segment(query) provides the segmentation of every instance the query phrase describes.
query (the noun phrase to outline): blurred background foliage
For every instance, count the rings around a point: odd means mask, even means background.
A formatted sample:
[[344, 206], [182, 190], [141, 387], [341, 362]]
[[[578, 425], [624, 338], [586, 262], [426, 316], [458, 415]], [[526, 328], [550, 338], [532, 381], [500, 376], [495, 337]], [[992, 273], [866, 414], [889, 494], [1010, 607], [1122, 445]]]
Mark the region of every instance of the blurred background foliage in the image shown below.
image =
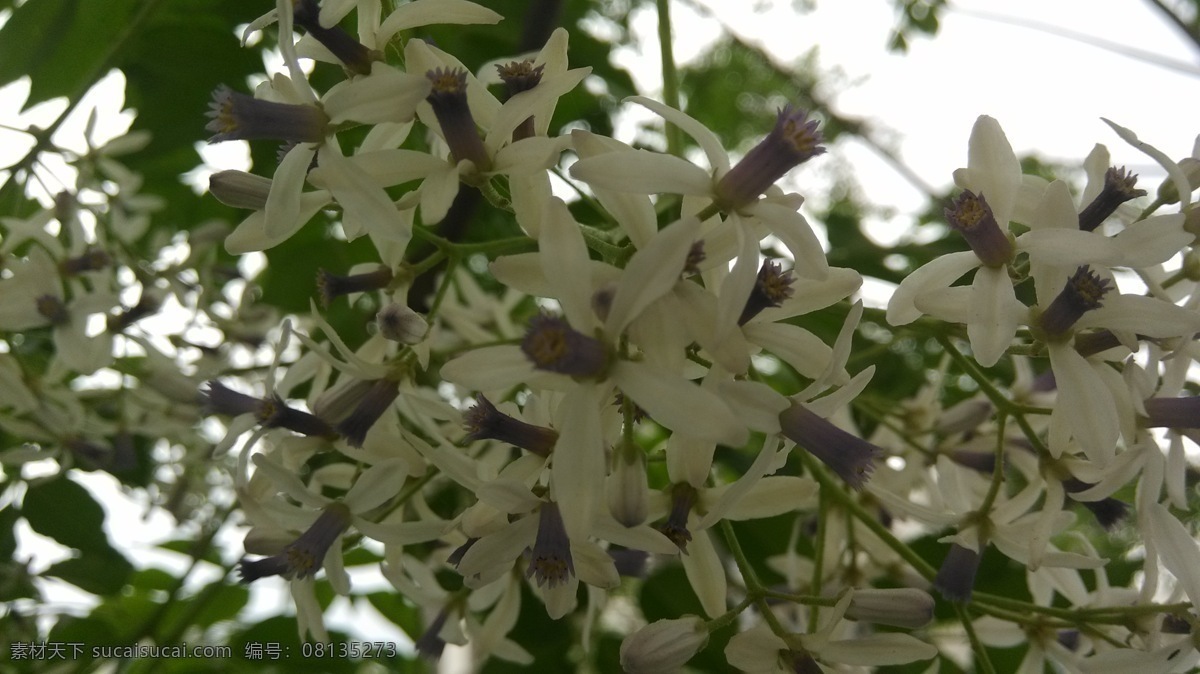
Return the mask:
[[[216, 464], [163, 472], [151, 449], [155, 439], [128, 429], [139, 469], [114, 473], [129, 493], [148, 492], [139, 500], [174, 513], [181, 536], [161, 546], [190, 560], [183, 575], [142, 565], [104, 532], [105, 509], [70, 472], [24, 484], [18, 471], [4, 471], [0, 493], [14, 494], [0, 510], [0, 653], [19, 642], [106, 644], [226, 644], [233, 647], [232, 659], [109, 662], [107, 672], [309, 672], [314, 663], [301, 658], [295, 620], [287, 615], [248, 621], [245, 610], [252, 594], [231, 573], [238, 551], [218, 550], [212, 545], [218, 528], [239, 521], [229, 494], [211, 493], [230, 487]], [[243, 91], [263, 67], [262, 50], [273, 43], [274, 27], [258, 47], [242, 48], [238, 30], [272, 7], [266, 0], [0, 0], [0, 11], [9, 17], [0, 32], [0, 85], [28, 76], [32, 86], [25, 107], [64, 96], [68, 110], [44, 129], [30, 129], [37, 142], [22, 161], [5, 169], [8, 178], [0, 188], [0, 214], [20, 218], [36, 211], [23, 182], [60, 123], [99, 79], [115, 68], [124, 73], [126, 106], [136, 111], [133, 129], [151, 133], [150, 144], [121, 160], [145, 179], [141, 192], [161, 196], [166, 206], [154, 214], [141, 256], [154, 261], [161, 245], [216, 225], [218, 232], [244, 215], [191, 188], [179, 178], [202, 163], [196, 145], [206, 139], [204, 114], [213, 89], [223, 82]], [[474, 69], [493, 59], [534, 49], [556, 24], [570, 29], [570, 64], [590, 66], [603, 87], [579, 87], [560, 102], [551, 134], [569, 123], [609, 135], [620, 100], [637, 92], [632, 75], [614, 64], [613, 50], [632, 43], [631, 14], [654, 6], [652, 0], [479, 0], [507, 18], [497, 26], [437, 26], [412, 32], [407, 38], [430, 40]], [[680, 89], [685, 110], [716, 132], [729, 150], [743, 153], [769, 129], [775, 110], [787, 101], [816, 111], [831, 142], [852, 135], [888, 153], [873, 132], [873, 121], [842, 117], [826, 103], [812, 59], [783, 64], [735, 35], [725, 35], [681, 71]], [[848, 183], [809, 214], [827, 230], [831, 262], [892, 283], [936, 256], [965, 246], [938, 223], [944, 194], [929, 193], [930, 207], [920, 220], [935, 234], [925, 243], [884, 250], [864, 233], [863, 216], [873, 208]], [[306, 311], [315, 295], [313, 281], [318, 268], [342, 271], [374, 254], [367, 241], [330, 243], [322, 227], [307, 226], [285, 244], [268, 251], [265, 271], [249, 280], [253, 302], [270, 317]], [[867, 432], [873, 423], [870, 408], [914, 393], [939, 364], [940, 349], [912, 333], [895, 340], [879, 313], [868, 312], [855, 349], [879, 368], [859, 415]], [[582, 652], [561, 646], [576, 637], [578, 626], [549, 620], [538, 600], [526, 595], [513, 636], [537, 658], [537, 671], [570, 672]], [[678, 564], [656, 569], [635, 595], [648, 620], [701, 612]], [[902, 52], [915, 39], [936, 35], [945, 0], [893, 0], [897, 21], [888, 45]], [[780, 554], [791, 536], [794, 518], [780, 517], [735, 526], [751, 560]], [[74, 556], [35, 573], [16, 554], [19, 523], [75, 552]], [[395, 593], [371, 592], [354, 595], [350, 601], [368, 604], [414, 639], [423, 631], [417, 606]], [[1023, 573], [1002, 557], [985, 555], [977, 590], [1018, 599], [1024, 590]], [[362, 662], [324, 659], [317, 668], [330, 672], [375, 671], [424, 672], [432, 667], [411, 654]], [[57, 578], [96, 596], [96, 607], [83, 612], [44, 604], [40, 577]], [[1149, 2], [1200, 45], [1200, 1]], [[328, 317], [343, 337], [363, 339], [372, 308], [341, 304]], [[618, 636], [601, 628], [589, 658], [594, 671], [617, 671]], [[728, 671], [722, 653], [733, 627], [717, 633], [690, 666], [697, 671]], [[0, 661], [0, 671], [88, 671], [98, 666], [87, 653], [64, 669], [62, 662]], [[803, 317], [803, 325], [828, 342], [835, 336], [847, 311], [844, 305]], [[250, 643], [278, 643], [292, 658], [262, 661], [245, 657]], [[239, 278], [238, 261], [217, 245], [211, 265], [228, 282]], [[253, 144], [254, 172], [268, 175], [274, 170], [275, 148], [265, 143]], [[769, 377], [781, 391], [797, 391], [804, 382], [784, 365]], [[999, 671], [1011, 671], [1020, 660], [1021, 649], [996, 650], [990, 655]], [[931, 538], [914, 541], [913, 548], [935, 565], [945, 550]], [[220, 579], [198, 588], [184, 582], [196, 568], [218, 569]], [[26, 355], [51, 348], [45, 335], [29, 334], [20, 344]], [[338, 80], [342, 74], [322, 64], [312, 76], [319, 90]], [[23, 439], [0, 429], [0, 452], [22, 445]], [[484, 672], [525, 671], [507, 663], [491, 662]], [[360, 550], [347, 561], [348, 566], [379, 561]], [[317, 592], [324, 606], [334, 599], [328, 584], [320, 580]], [[371, 640], [371, 635], [334, 633], [333, 641]], [[500, 228], [514, 226], [490, 212], [477, 215]], [[134, 359], [117, 363], [118, 370], [139, 371]], [[189, 499], [186, 508], [171, 500], [181, 492]], [[223, 293], [213, 292], [206, 302], [221, 303]], [[924, 671], [926, 663], [893, 671]], [[950, 386], [950, 396], [973, 393]], [[230, 327], [230, 340], [237, 341], [236, 320]], [[956, 671], [944, 660], [941, 671]]]

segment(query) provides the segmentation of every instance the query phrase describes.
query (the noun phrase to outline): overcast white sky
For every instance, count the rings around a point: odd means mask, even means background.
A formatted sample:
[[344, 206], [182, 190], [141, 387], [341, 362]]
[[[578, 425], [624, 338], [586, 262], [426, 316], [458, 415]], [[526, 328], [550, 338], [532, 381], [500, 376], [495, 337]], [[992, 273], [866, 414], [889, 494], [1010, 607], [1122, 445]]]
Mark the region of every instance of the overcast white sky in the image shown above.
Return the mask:
[[[932, 186], [948, 186], [952, 170], [965, 164], [967, 139], [976, 116], [987, 113], [1000, 121], [1018, 154], [1034, 152], [1048, 159], [1078, 163], [1097, 141], [1108, 145], [1115, 161], [1143, 173], [1142, 187], [1152, 191], [1163, 175], [1145, 156], [1121, 142], [1098, 118], [1105, 116], [1137, 132], [1143, 140], [1178, 158], [1192, 154], [1197, 131], [1200, 62], [1188, 44], [1143, 2], [1078, 0], [960, 0], [946, 15], [936, 39], [913, 39], [907, 56], [889, 54], [885, 47], [895, 18], [890, 0], [818, 0], [814, 11], [799, 14], [790, 0], [747, 3], [741, 0], [698, 0], [742, 37], [763, 44], [785, 63], [818, 46], [820, 68], [841, 73], [843, 83], [825, 92], [841, 114], [876, 119], [910, 167]], [[871, 233], [883, 242], [902, 236], [906, 215], [923, 206], [922, 198], [900, 176], [860, 143], [847, 143], [831, 151], [832, 161], [845, 162], [872, 201], [899, 209], [900, 217], [873, 223]], [[109, 509], [109, 537], [129, 546], [134, 562], [180, 566], [179, 558], [146, 555], [150, 543], [170, 534], [166, 518], [152, 519], [140, 529], [144, 507], [120, 494], [113, 480], [90, 474], [85, 483]], [[718, 24], [677, 1], [673, 5], [677, 57], [685, 62], [720, 34]], [[1155, 54], [1192, 68], [1190, 74], [1157, 66], [1097, 47], [983, 15], [991, 11], [1017, 21], [1033, 21]], [[659, 85], [654, 13], [644, 11], [634, 23], [644, 40], [644, 53], [629, 52], [621, 57], [651, 92]], [[0, 90], [0, 166], [24, 152], [24, 143], [1, 126], [26, 126], [34, 117], [16, 118], [22, 84]], [[374, 618], [369, 609], [352, 612], [343, 608], [329, 617], [331, 625], [363, 634], [363, 638], [402, 640], [397, 630]], [[35, 568], [43, 568], [64, 555], [62, 551], [25, 531], [18, 557], [36, 556]], [[290, 604], [281, 583], [259, 582], [254, 604], [263, 616]], [[50, 595], [59, 603], [84, 601], [68, 587], [54, 586]], [[98, 97], [111, 118], [121, 106], [110, 89]], [[240, 549], [240, 537], [232, 534], [222, 539], [232, 556]]]

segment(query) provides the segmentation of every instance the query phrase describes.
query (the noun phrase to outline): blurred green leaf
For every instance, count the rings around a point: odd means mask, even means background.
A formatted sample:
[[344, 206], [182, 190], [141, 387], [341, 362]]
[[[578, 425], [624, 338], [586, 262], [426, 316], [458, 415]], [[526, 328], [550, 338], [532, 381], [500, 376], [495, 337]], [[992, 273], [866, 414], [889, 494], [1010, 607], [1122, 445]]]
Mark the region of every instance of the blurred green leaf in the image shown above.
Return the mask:
[[46, 481], [30, 485], [23, 501], [21, 511], [33, 530], [62, 544], [85, 552], [96, 551], [104, 552], [111, 550], [103, 528], [105, 516], [104, 510], [86, 489], [64, 475]]
[[114, 45], [114, 38], [120, 35], [139, 5], [147, 0], [107, 0], [103, 2], [81, 2], [77, 0], [30, 0], [16, 9], [10, 19], [0, 31], [0, 86], [27, 75], [32, 79], [30, 94], [25, 104], [26, 108], [58, 96], [79, 95], [100, 75], [99, 71]]
[[59, 578], [84, 590], [95, 594], [104, 595], [115, 593], [122, 589], [133, 569], [132, 565], [120, 554], [115, 551], [110, 550], [106, 552], [93, 551], [55, 564], [45, 571], [45, 575]]

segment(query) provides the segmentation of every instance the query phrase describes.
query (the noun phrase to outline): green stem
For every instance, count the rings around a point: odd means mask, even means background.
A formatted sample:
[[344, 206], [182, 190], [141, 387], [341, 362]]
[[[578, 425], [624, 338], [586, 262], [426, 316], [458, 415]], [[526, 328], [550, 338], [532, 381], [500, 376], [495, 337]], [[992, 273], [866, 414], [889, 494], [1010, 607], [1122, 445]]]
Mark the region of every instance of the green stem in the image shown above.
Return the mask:
[[822, 493], [828, 493], [838, 504], [849, 512], [906, 561], [921, 575], [931, 582], [937, 574], [937, 570], [892, 534], [889, 530], [861, 505], [841, 488], [828, 474], [816, 459], [803, 450], [798, 455], [805, 468], [820, 485]]
[[[817, 534], [814, 544], [813, 570], [809, 589], [813, 592], [819, 592], [822, 586], [824, 557], [827, 537], [827, 521], [829, 514], [829, 499], [825, 489], [821, 489], [819, 493], [818, 507]], [[809, 625], [816, 625], [818, 616], [818, 605], [811, 605], [809, 616]]]
[[974, 651], [979, 668], [979, 670], [985, 674], [995, 674], [995, 670], [987, 653], [986, 648], [979, 639], [972, 622], [964, 607], [955, 603], [954, 608], [962, 624]]
[[[660, 54], [663, 82], [663, 103], [675, 109], [680, 109], [678, 74], [673, 55], [673, 45], [670, 14], [669, 8], [670, 0], [656, 0], [658, 19], [658, 35], [660, 46]], [[682, 156], [682, 145], [679, 127], [666, 122], [665, 129], [668, 153], [677, 156]]]

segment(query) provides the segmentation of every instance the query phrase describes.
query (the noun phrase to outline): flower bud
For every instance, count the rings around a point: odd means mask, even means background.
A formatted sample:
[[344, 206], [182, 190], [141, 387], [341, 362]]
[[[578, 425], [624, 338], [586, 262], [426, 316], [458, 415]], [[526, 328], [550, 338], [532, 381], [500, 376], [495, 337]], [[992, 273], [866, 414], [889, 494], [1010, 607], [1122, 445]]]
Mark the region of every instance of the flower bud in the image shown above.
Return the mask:
[[914, 588], [897, 588], [893, 589], [863, 589], [854, 591], [846, 613], [846, 618], [910, 629], [916, 629], [926, 625], [933, 619], [934, 599], [928, 592]]
[[620, 650], [620, 662], [626, 674], [661, 674], [679, 669], [707, 644], [708, 633], [703, 620], [695, 616], [683, 618], [659, 620], [640, 629], [627, 637], [622, 643]]
[[376, 321], [381, 335], [387, 339], [404, 344], [417, 344], [423, 339], [428, 329], [428, 322], [420, 315], [405, 305], [392, 302], [379, 311], [376, 317]]

